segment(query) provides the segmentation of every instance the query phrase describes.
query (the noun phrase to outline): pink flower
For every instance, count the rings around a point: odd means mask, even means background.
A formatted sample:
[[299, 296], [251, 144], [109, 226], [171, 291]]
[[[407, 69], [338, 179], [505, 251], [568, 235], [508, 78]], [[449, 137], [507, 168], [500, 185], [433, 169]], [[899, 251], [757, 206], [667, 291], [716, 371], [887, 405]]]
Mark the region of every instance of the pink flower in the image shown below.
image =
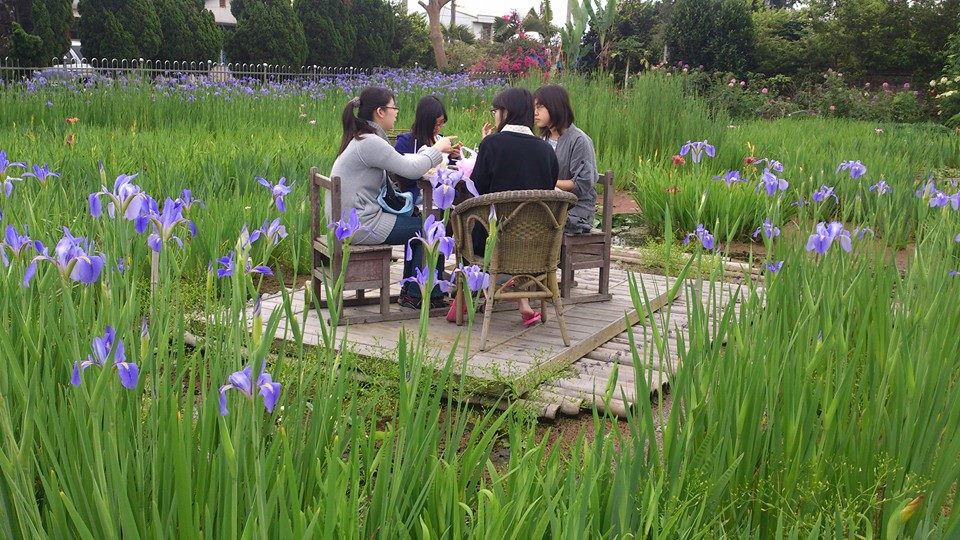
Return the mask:
[[768, 90], [765, 86], [761, 91], [762, 94], [767, 94], [768, 92]]

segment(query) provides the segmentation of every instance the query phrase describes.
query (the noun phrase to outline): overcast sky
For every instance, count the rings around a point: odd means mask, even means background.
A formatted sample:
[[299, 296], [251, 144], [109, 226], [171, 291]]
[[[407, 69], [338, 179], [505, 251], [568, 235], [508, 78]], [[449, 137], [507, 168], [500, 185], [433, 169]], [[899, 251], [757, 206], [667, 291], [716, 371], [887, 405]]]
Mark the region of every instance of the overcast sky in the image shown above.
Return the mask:
[[[521, 15], [526, 14], [531, 7], [539, 9], [540, 0], [456, 0], [457, 10], [476, 15], [492, 15], [499, 16], [507, 13], [512, 9], [516, 9]], [[567, 5], [567, 0], [551, 0], [551, 7], [554, 13], [554, 24], [561, 25], [565, 21]], [[408, 0], [409, 9], [424, 12], [423, 8], [418, 5], [417, 0]], [[446, 12], [449, 8], [449, 4], [442, 9]]]

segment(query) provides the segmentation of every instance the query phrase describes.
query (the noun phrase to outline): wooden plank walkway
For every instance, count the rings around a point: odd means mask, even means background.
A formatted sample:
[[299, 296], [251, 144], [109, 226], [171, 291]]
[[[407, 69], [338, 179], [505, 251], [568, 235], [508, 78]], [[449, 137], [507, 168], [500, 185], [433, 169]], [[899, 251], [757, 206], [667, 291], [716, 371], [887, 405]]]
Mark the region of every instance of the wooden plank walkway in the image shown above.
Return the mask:
[[[552, 418], [559, 413], [576, 414], [583, 408], [600, 407], [622, 416], [637, 398], [636, 377], [643, 377], [652, 393], [641, 398], [648, 399], [665, 390], [678, 362], [677, 338], [686, 333], [690, 323], [691, 294], [699, 294], [704, 305], [724, 307], [737, 293], [739, 285], [718, 283], [712, 292], [708, 282], [687, 281], [672, 301], [666, 296], [675, 279], [651, 274], [634, 274], [638, 287], [644, 286], [651, 309], [656, 310], [651, 320], [646, 320], [643, 313], [638, 317], [631, 299], [627, 271], [612, 267], [610, 289], [614, 299], [608, 302], [581, 303], [564, 306], [564, 314], [571, 337], [571, 347], [564, 347], [552, 306], [546, 305], [546, 323], [524, 328], [515, 310], [500, 311], [500, 302], [491, 323], [487, 352], [477, 350], [483, 314], [476, 314], [468, 352], [465, 326], [457, 326], [438, 316], [430, 317], [427, 334], [428, 359], [440, 365], [456, 347], [455, 360], [461, 362], [466, 356], [466, 374], [478, 380], [487, 393], [521, 399], [545, 417]], [[344, 335], [350, 351], [372, 358], [395, 359], [401, 331], [414, 338], [419, 329], [419, 320], [356, 324], [338, 328], [338, 342]], [[311, 309], [302, 328], [304, 345], [323, 346], [318, 314]], [[586, 270], [577, 272], [574, 295], [595, 292], [599, 272]], [[278, 294], [262, 298], [263, 320], [268, 320], [274, 309], [282, 309], [282, 297]], [[303, 321], [304, 291], [300, 289], [291, 293], [293, 316]], [[379, 305], [344, 308], [352, 316], [378, 311]], [[294, 339], [283, 319], [274, 336], [279, 339]], [[630, 350], [627, 320], [635, 324], [631, 328], [637, 349], [635, 354]], [[603, 395], [609, 384], [613, 384], [612, 400], [604, 400]], [[395, 283], [399, 284], [401, 267], [394, 264]], [[652, 330], [655, 324], [662, 339], [655, 343]], [[392, 304], [394, 311], [413, 311]], [[326, 310], [321, 310], [321, 316], [328, 317]]]

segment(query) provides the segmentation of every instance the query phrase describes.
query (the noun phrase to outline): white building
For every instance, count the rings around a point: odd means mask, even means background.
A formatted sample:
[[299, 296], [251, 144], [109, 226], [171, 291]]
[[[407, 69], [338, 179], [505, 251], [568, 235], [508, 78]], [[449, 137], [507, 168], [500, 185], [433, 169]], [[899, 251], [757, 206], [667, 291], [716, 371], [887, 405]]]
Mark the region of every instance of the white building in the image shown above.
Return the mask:
[[[477, 15], [457, 9], [455, 16], [455, 23], [458, 25], [463, 25], [469, 28], [474, 35], [480, 40], [485, 41], [491, 40], [493, 31], [493, 25], [496, 18], [500, 17], [500, 15]], [[450, 4], [441, 9], [441, 24], [445, 26], [450, 26], [451, 14]]]
[[213, 13], [216, 23], [221, 26], [231, 27], [235, 27], [237, 22], [230, 10], [230, 0], [205, 0], [205, 8]]

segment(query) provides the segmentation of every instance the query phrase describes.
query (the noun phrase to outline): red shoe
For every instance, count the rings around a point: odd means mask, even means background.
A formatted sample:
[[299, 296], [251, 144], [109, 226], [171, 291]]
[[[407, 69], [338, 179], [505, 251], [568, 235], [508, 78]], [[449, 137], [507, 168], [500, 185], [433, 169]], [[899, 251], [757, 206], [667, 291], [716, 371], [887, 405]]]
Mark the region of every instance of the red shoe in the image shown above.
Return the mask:
[[523, 326], [528, 327], [541, 322], [541, 314], [538, 310], [529, 316], [521, 315], [523, 320], [522, 322]]
[[[451, 304], [449, 309], [446, 315], [446, 321], [454, 323], [457, 321], [457, 315], [456, 310], [457, 302], [455, 299]], [[462, 304], [462, 319], [466, 319], [467, 309], [465, 300]]]

